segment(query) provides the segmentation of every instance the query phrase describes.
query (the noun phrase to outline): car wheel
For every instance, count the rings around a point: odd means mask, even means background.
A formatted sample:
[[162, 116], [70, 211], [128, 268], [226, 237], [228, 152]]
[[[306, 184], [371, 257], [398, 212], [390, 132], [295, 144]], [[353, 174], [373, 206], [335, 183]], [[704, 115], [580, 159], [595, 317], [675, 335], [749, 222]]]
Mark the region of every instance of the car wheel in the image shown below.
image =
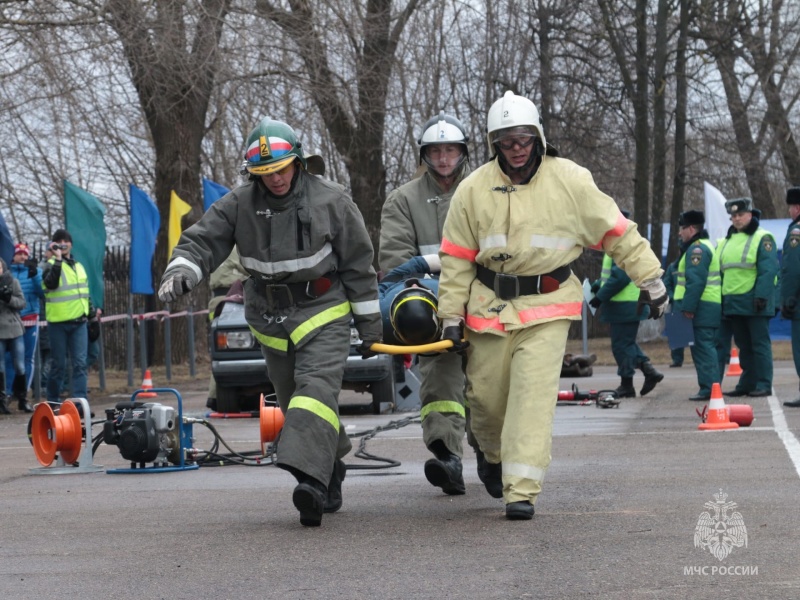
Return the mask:
[[381, 414], [381, 403], [395, 403], [395, 383], [393, 373], [389, 373], [384, 379], [370, 383], [370, 389], [372, 396], [372, 410], [373, 414]]
[[238, 388], [224, 387], [217, 384], [217, 411], [221, 413], [235, 413], [240, 412]]

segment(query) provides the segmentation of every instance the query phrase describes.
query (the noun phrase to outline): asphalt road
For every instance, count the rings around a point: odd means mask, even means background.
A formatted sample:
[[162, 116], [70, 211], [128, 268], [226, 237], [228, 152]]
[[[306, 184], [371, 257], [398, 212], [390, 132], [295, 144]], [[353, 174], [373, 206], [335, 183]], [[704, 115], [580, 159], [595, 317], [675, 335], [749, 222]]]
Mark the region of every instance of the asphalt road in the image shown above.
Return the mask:
[[[95, 473], [44, 474], [26, 438], [27, 416], [0, 417], [0, 599], [58, 598], [115, 599], [282, 598], [604, 598], [800, 598], [799, 526], [796, 514], [800, 488], [800, 409], [783, 408], [780, 401], [797, 398], [797, 378], [791, 363], [776, 363], [774, 397], [750, 399], [756, 419], [751, 427], [727, 432], [698, 432], [697, 404], [686, 399], [697, 389], [692, 368], [664, 369], [667, 377], [648, 397], [623, 400], [618, 409], [600, 409], [590, 406], [557, 407], [552, 462], [532, 522], [507, 522], [501, 501], [490, 498], [477, 478], [474, 454], [468, 449], [464, 461], [467, 495], [450, 498], [428, 484], [422, 468], [429, 455], [422, 445], [420, 425], [409, 414], [371, 415], [366, 410], [367, 396], [342, 395], [343, 420], [351, 433], [361, 433], [400, 419], [404, 427], [380, 432], [366, 443], [368, 453], [400, 461], [399, 467], [347, 471], [342, 511], [324, 517], [321, 528], [302, 528], [290, 499], [294, 478], [273, 466], [229, 466], [162, 473], [110, 474], [106, 470], [128, 468], [115, 446], [100, 445], [92, 462], [104, 469]], [[220, 436], [239, 453], [259, 449], [259, 427], [256, 419], [213, 419]], [[715, 523], [726, 533], [718, 558], [706, 547], [695, 547], [695, 533], [704, 511], [713, 516], [725, 493], [725, 517], [738, 512], [742, 518]], [[562, 380], [562, 389], [612, 388], [618, 383], [613, 368], [598, 367], [593, 378]], [[183, 402], [185, 416], [203, 417], [204, 392], [185, 392]], [[214, 441], [210, 430], [198, 423], [192, 426], [196, 447], [208, 449]], [[160, 395], [158, 401], [175, 406], [175, 397]], [[349, 455], [349, 465], [368, 464]], [[91, 407], [102, 418], [103, 406]]]

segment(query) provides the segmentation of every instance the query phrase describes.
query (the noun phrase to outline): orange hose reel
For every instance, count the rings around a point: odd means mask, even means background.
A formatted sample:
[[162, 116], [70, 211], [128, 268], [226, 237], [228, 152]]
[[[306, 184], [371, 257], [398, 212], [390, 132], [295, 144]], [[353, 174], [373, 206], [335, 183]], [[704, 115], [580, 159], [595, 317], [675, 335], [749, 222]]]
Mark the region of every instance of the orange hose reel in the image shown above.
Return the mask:
[[260, 408], [259, 415], [260, 435], [261, 449], [262, 455], [266, 455], [266, 444], [276, 440], [284, 424], [285, 418], [279, 406], [266, 406], [264, 395], [262, 394], [260, 398]]
[[57, 452], [61, 452], [61, 457], [66, 464], [73, 464], [79, 459], [83, 437], [83, 431], [80, 414], [73, 402], [67, 400], [62, 403], [58, 416], [54, 413], [51, 407], [46, 401], [36, 405], [32, 419], [31, 432], [33, 447], [37, 460], [44, 466], [49, 466], [55, 458]]

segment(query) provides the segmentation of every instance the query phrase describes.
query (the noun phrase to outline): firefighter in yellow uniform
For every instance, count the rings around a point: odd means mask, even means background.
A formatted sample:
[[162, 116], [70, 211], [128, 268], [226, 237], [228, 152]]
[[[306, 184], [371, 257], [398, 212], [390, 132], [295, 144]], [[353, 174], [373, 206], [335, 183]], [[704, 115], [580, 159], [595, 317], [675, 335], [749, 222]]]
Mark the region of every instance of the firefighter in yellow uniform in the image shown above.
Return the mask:
[[[453, 198], [444, 229], [440, 253], [442, 265], [439, 306], [444, 339], [453, 341], [456, 350], [468, 343], [467, 394], [473, 432], [485, 457], [491, 478], [501, 479], [507, 519], [531, 519], [551, 456], [552, 424], [557, 398], [561, 368], [570, 321], [581, 319], [582, 286], [568, 267], [587, 246], [609, 254], [640, 288], [640, 302], [649, 305], [652, 318], [659, 318], [666, 308], [667, 296], [659, 261], [633, 222], [623, 217], [613, 199], [598, 190], [589, 171], [557, 155], [555, 149], [547, 145], [538, 112], [531, 100], [508, 92], [490, 108], [487, 119], [488, 144], [495, 157], [462, 182]], [[465, 327], [469, 330], [467, 343], [461, 342]]]

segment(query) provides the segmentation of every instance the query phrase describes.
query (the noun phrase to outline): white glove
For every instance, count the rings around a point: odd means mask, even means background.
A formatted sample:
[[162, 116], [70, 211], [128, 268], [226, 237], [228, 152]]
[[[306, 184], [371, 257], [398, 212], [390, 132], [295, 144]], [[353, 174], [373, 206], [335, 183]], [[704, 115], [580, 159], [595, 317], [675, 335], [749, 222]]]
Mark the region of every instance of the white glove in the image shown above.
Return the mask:
[[194, 281], [189, 277], [183, 273], [179, 272], [169, 276], [163, 280], [158, 291], [158, 298], [163, 302], [167, 303], [174, 302], [180, 296], [191, 290], [194, 286]]
[[668, 303], [668, 296], [666, 288], [663, 282], [660, 278], [655, 278], [644, 282], [640, 288], [640, 295], [638, 301], [637, 314], [640, 314], [645, 304], [650, 307], [649, 319], [658, 319], [665, 313]]
[[441, 263], [440, 258], [438, 254], [431, 254], [427, 255], [423, 255], [422, 257], [428, 265], [430, 273], [435, 274], [441, 272]]

